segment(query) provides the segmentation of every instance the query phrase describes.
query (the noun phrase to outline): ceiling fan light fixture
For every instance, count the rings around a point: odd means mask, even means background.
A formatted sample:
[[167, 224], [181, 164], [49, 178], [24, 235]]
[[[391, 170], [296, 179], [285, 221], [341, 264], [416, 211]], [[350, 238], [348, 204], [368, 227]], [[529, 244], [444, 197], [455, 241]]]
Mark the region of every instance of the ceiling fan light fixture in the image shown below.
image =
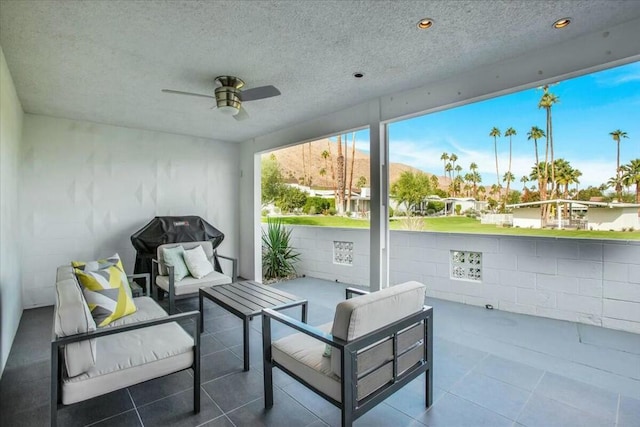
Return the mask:
[[225, 115], [234, 116], [238, 114], [239, 112], [239, 108], [229, 105], [222, 105], [224, 106], [219, 106], [218, 109], [221, 113]]
[[556, 20], [553, 24], [553, 28], [558, 29], [562, 29], [567, 27], [571, 22], [571, 18], [567, 17]]

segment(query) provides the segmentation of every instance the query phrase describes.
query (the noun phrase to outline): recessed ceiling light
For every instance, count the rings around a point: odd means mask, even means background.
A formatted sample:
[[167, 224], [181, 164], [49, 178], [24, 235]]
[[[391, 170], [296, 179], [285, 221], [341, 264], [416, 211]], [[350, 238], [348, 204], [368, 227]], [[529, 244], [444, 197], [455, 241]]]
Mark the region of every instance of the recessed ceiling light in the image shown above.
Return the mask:
[[417, 23], [417, 27], [420, 29], [429, 29], [434, 24], [434, 20], [430, 18], [424, 18]]
[[566, 27], [571, 23], [571, 19], [567, 17], [568, 18], [563, 18], [558, 20], [554, 22], [553, 27], [557, 29], [561, 29]]
[[360, 72], [355, 72], [354, 74], [353, 72], [353, 77], [355, 77], [355, 78], [359, 79], [364, 77], [364, 73]]

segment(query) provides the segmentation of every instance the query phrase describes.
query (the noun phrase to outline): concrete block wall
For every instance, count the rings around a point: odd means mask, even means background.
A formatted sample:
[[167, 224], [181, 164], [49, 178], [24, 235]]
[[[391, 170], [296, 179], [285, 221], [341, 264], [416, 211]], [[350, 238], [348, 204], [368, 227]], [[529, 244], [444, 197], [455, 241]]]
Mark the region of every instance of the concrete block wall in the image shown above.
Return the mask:
[[[640, 241], [578, 239], [401, 231], [391, 231], [390, 236], [390, 283], [394, 284], [416, 279], [428, 286], [428, 296], [480, 306], [491, 304], [495, 309], [571, 321], [640, 333]], [[298, 269], [299, 274], [352, 284], [367, 285], [369, 272], [368, 230], [293, 226], [293, 244], [302, 254]], [[451, 279], [450, 251], [470, 251], [482, 253], [482, 281]], [[333, 264], [333, 240], [354, 241], [354, 265], [350, 267]]]

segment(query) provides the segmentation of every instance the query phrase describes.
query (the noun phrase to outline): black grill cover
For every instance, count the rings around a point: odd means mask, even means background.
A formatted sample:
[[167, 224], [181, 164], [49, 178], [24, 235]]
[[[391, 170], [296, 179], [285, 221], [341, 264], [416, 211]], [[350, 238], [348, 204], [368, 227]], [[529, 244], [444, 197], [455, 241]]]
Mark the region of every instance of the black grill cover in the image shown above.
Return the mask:
[[[161, 244], [198, 241], [211, 241], [214, 250], [224, 241], [224, 234], [200, 217], [196, 216], [163, 216], [155, 218], [131, 236], [132, 245], [137, 250], [134, 273], [152, 273], [152, 267], [151, 260], [156, 257], [157, 249]], [[214, 266], [217, 271], [222, 272], [217, 257], [214, 257]]]

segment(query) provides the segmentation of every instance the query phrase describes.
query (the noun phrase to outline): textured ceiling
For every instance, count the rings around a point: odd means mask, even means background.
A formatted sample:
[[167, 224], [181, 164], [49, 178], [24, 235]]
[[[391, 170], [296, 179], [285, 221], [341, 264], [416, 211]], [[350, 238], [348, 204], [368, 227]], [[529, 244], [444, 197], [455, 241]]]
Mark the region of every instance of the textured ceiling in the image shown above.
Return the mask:
[[[232, 141], [243, 141], [385, 95], [417, 87], [482, 66], [540, 49], [640, 17], [640, 1], [591, 0], [583, 1], [490, 0], [460, 1], [145, 1], [0, 1], [0, 41], [25, 112]], [[213, 100], [160, 93], [163, 88], [212, 94], [214, 76], [230, 74], [244, 79], [248, 88], [271, 84], [281, 89], [281, 97], [244, 103], [250, 119], [240, 122], [211, 109]], [[552, 21], [569, 15], [574, 22], [564, 30], [551, 29]], [[432, 17], [436, 24], [428, 31], [417, 30], [415, 22], [424, 17]], [[351, 73], [363, 71], [366, 77], [356, 81]]]

